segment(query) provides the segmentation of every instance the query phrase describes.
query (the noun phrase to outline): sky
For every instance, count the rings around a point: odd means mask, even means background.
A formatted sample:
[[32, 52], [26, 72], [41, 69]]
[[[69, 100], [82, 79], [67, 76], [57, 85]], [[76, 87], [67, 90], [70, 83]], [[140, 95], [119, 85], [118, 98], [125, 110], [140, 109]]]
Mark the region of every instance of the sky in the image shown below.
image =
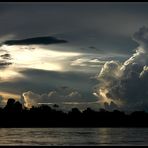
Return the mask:
[[0, 3], [0, 88], [0, 96], [1, 104], [4, 105], [9, 97], [11, 97], [21, 101], [25, 106], [30, 107], [39, 103], [55, 104], [60, 104], [63, 108], [74, 107], [85, 108], [89, 106], [95, 109], [98, 109], [105, 106], [110, 107], [115, 107], [128, 110], [146, 109], [148, 104], [148, 66], [147, 68], [148, 60], [147, 52], [148, 38], [148, 3], [129, 3], [124, 2], [120, 3], [114, 2], [74, 2], [70, 3], [66, 2], [36, 3], [31, 2], [13, 3], [3, 3]]

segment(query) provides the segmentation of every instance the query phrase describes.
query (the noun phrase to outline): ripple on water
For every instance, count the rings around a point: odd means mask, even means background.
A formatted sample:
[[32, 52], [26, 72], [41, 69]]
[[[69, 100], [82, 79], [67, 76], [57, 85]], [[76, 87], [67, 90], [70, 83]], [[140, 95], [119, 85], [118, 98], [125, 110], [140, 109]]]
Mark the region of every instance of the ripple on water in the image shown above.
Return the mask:
[[148, 135], [148, 128], [97, 128], [0, 128], [0, 145], [35, 145], [35, 146], [39, 145], [59, 146], [57, 145], [66, 146], [75, 145], [73, 146], [80, 145], [95, 145], [97, 146], [102, 145], [106, 146], [107, 145], [148, 145], [148, 139], [147, 141]]

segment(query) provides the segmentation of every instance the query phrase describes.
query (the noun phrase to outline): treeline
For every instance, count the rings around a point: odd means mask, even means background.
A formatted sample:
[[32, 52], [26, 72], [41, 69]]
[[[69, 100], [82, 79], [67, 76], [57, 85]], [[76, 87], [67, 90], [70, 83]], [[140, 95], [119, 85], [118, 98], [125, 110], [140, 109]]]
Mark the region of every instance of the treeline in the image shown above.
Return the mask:
[[37, 107], [33, 107], [29, 109], [24, 107], [23, 107], [21, 103], [13, 99], [9, 99], [5, 107], [4, 108], [0, 108], [0, 127], [148, 127], [148, 113], [144, 111], [136, 111], [130, 114], [125, 114], [127, 113], [117, 110], [111, 111], [103, 110], [105, 109], [100, 109], [100, 111], [95, 111], [90, 108], [88, 108], [85, 110], [81, 112], [78, 108], [73, 108], [68, 112], [64, 112], [61, 110], [59, 110], [57, 104], [52, 107], [45, 105], [41, 105]]

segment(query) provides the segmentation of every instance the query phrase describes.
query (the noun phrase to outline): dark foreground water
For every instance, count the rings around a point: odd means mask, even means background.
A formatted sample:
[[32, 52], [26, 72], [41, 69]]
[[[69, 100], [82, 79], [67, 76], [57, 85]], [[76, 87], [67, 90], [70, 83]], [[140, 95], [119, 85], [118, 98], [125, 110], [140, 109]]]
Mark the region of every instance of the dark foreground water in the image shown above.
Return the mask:
[[47, 146], [45, 145], [51, 146], [55, 146], [53, 145], [60, 146], [70, 146], [68, 145], [75, 146], [81, 145], [84, 146], [89, 146], [87, 145], [94, 146], [103, 146], [110, 145], [108, 146], [121, 145], [125, 145], [123, 146], [132, 145], [148, 145], [148, 128], [0, 128], [0, 145], [31, 145], [35, 146], [42, 145]]

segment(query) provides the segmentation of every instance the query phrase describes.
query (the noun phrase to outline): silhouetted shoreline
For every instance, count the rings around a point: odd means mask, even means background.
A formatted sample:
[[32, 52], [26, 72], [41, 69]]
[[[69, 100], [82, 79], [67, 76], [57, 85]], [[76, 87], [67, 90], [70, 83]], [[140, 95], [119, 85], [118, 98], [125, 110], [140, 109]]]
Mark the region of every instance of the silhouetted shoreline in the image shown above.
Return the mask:
[[58, 105], [54, 105], [53, 109], [50, 106], [44, 105], [39, 106], [30, 108], [30, 109], [23, 107], [21, 103], [13, 99], [9, 99], [6, 106], [4, 108], [0, 108], [0, 127], [6, 127], [10, 128], [21, 127], [32, 127], [30, 128], [36, 127], [34, 128], [41, 127], [78, 127], [92, 127], [144, 127], [148, 127], [148, 113], [144, 111], [137, 111], [130, 113], [132, 114], [127, 114], [124, 112], [117, 110], [109, 111], [102, 109], [99, 110], [101, 111], [95, 111], [90, 108], [88, 108], [85, 110], [81, 112], [78, 108], [72, 108], [71, 111], [70, 111], [66, 113], [58, 109]]

